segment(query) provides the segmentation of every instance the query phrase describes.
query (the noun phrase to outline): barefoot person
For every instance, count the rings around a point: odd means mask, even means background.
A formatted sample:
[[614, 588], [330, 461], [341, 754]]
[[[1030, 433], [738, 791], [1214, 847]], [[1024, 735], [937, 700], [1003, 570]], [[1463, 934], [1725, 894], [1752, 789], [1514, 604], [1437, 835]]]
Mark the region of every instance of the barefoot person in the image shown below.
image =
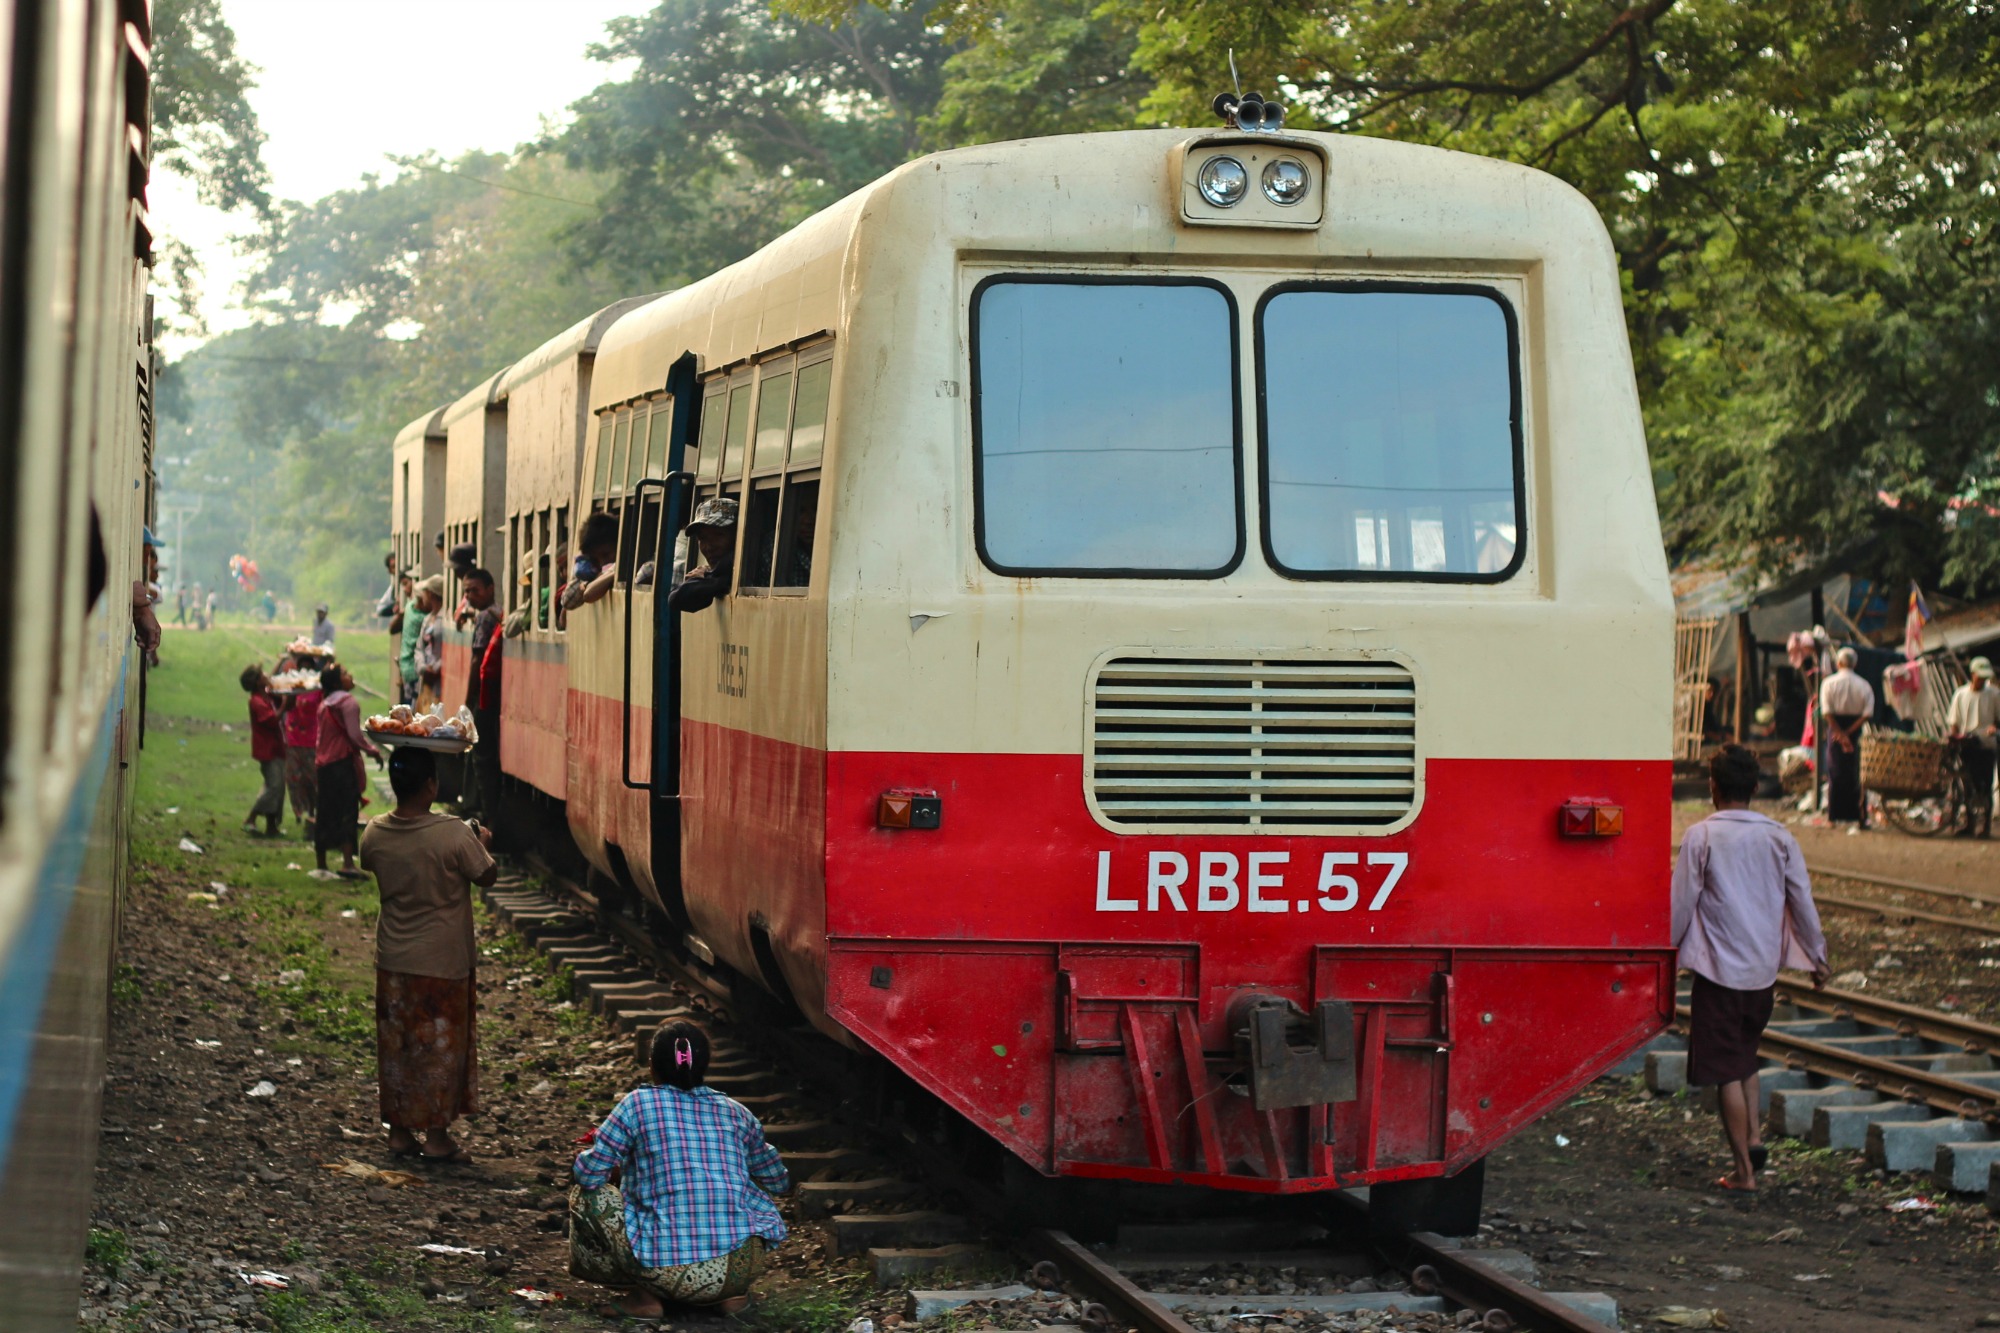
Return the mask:
[[1759, 780], [1758, 758], [1742, 746], [1731, 744], [1710, 756], [1710, 796], [1716, 812], [1688, 829], [1672, 879], [1672, 931], [1680, 966], [1694, 973], [1687, 1072], [1690, 1085], [1718, 1087], [1721, 1119], [1733, 1162], [1732, 1171], [1716, 1182], [1719, 1189], [1753, 1191], [1762, 1161], [1758, 1040], [1772, 1013], [1775, 983], [1781, 965], [1810, 972], [1815, 988], [1824, 986], [1829, 974], [1826, 945], [1814, 905], [1802, 852], [1788, 830], [1748, 807]]
[[362, 866], [377, 878], [380, 900], [376, 945], [377, 984], [376, 1003], [380, 1113], [389, 1130], [391, 1152], [437, 1160], [469, 1160], [447, 1131], [454, 1120], [477, 1113], [477, 1059], [475, 1034], [476, 960], [470, 885], [491, 886], [499, 871], [489, 851], [491, 832], [430, 810], [438, 794], [435, 760], [429, 750], [399, 747], [387, 765], [397, 808], [371, 821], [359, 841]]
[[752, 1112], [703, 1083], [710, 1058], [710, 1040], [696, 1024], [675, 1021], [657, 1032], [651, 1048], [651, 1083], [632, 1091], [593, 1134], [593, 1143], [575, 1159], [570, 1205], [572, 1275], [629, 1292], [615, 1313], [644, 1319], [660, 1317], [666, 1302], [739, 1311], [768, 1251], [787, 1235], [771, 1195], [789, 1192], [791, 1179]]

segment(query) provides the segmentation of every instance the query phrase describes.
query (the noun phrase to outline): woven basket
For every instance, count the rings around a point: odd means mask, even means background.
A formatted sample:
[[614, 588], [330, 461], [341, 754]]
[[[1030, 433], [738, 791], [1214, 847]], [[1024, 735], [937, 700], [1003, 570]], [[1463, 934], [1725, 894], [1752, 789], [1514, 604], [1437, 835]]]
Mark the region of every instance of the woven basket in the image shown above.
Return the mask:
[[1862, 786], [1889, 798], [1911, 799], [1943, 794], [1945, 787], [1944, 764], [1947, 743], [1934, 737], [1869, 728], [1862, 737], [1860, 772]]

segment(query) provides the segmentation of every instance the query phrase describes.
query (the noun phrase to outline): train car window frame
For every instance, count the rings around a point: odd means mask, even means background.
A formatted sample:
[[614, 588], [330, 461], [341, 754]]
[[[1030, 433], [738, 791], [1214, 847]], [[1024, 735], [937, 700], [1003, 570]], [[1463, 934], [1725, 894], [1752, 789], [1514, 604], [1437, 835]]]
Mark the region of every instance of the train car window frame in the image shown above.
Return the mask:
[[721, 442], [726, 423], [728, 378], [718, 377], [703, 385], [701, 391], [701, 419], [696, 441], [697, 456], [693, 470], [699, 484], [706, 486], [716, 482], [722, 453]]
[[[1111, 578], [1213, 580], [1227, 577], [1241, 567], [1247, 548], [1241, 313], [1235, 292], [1221, 280], [1192, 274], [1010, 271], [987, 274], [975, 284], [967, 306], [967, 332], [975, 550], [981, 562], [994, 573], [1009, 577]], [[981, 304], [988, 291], [998, 285], [1103, 286], [1200, 287], [1220, 294], [1226, 310], [1231, 431], [1230, 437], [1234, 546], [1226, 562], [1209, 569], [1163, 569], [1136, 567], [1040, 567], [1007, 565], [994, 557], [987, 542], [986, 474], [982, 419]]]
[[[1269, 567], [1286, 578], [1301, 581], [1494, 585], [1512, 580], [1525, 566], [1529, 544], [1521, 319], [1515, 303], [1500, 286], [1486, 283], [1358, 279], [1324, 281], [1302, 280], [1274, 284], [1259, 295], [1251, 328], [1254, 342], [1260, 542]], [[1300, 292], [1429, 294], [1470, 296], [1488, 300], [1500, 309], [1506, 338], [1515, 531], [1512, 556], [1504, 567], [1489, 573], [1436, 570], [1351, 569], [1343, 570], [1296, 569], [1282, 562], [1273, 545], [1269, 434], [1268, 369], [1264, 331], [1266, 308], [1279, 297]]]
[[[830, 421], [833, 343], [823, 342], [799, 352], [794, 364], [783, 491], [777, 516], [777, 528], [770, 583], [764, 590], [770, 596], [806, 597], [818, 551], [818, 513], [822, 466]], [[816, 385], [818, 421], [806, 424], [818, 430], [807, 458], [799, 458], [800, 408], [811, 401], [806, 392], [809, 375]], [[801, 505], [805, 516], [805, 562], [803, 572], [797, 571]]]
[[609, 409], [598, 413], [596, 437], [590, 446], [590, 456], [585, 475], [591, 479], [588, 492], [590, 500], [603, 500], [607, 488], [611, 453], [610, 445], [614, 419], [614, 414]]
[[507, 593], [503, 604], [507, 613], [511, 614], [519, 608], [521, 604], [519, 590], [524, 567], [522, 561], [522, 515], [509, 515], [507, 527], [507, 555], [503, 577], [508, 581]]
[[554, 556], [550, 570], [551, 607], [550, 612], [551, 628], [558, 634], [566, 633], [566, 612], [559, 604], [557, 593], [568, 584], [573, 572], [573, 557], [569, 549], [569, 505], [560, 505], [554, 509]]
[[798, 359], [788, 353], [759, 363], [755, 367], [756, 390], [747, 444], [746, 477], [739, 517], [741, 555], [735, 586], [746, 595], [768, 595], [776, 569], [776, 552], [794, 406]]

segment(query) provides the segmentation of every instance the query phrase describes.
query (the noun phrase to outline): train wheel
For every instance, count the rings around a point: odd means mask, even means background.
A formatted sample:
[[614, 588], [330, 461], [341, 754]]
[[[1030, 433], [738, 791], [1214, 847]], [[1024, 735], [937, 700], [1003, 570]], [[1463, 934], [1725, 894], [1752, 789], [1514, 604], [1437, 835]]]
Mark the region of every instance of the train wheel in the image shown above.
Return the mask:
[[1369, 1189], [1369, 1216], [1371, 1228], [1381, 1234], [1399, 1234], [1415, 1231], [1427, 1231], [1446, 1236], [1468, 1236], [1477, 1232], [1483, 1202], [1484, 1158], [1452, 1176], [1376, 1184]]

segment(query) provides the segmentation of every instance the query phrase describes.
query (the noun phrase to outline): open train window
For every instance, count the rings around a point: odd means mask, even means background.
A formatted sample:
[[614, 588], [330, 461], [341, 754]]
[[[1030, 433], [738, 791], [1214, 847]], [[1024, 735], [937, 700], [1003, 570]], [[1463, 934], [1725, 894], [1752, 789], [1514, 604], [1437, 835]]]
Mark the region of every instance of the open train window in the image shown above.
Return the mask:
[[982, 280], [972, 295], [971, 340], [976, 541], [983, 561], [1000, 574], [1064, 576], [1218, 577], [1237, 566], [1243, 547], [1236, 307], [1225, 287], [1203, 279], [1005, 275]]
[[560, 632], [566, 631], [566, 613], [556, 600], [556, 596], [573, 574], [574, 553], [569, 550], [568, 506], [560, 506], [555, 509], [554, 552], [551, 566], [550, 585], [553, 590], [550, 600], [555, 631]]
[[743, 546], [738, 586], [744, 589], [767, 589], [771, 584], [792, 405], [793, 359], [786, 357], [760, 366], [754, 428], [751, 440], [749, 466], [752, 477], [740, 520]]
[[803, 589], [809, 586], [814, 552], [820, 483], [817, 472], [802, 476], [795, 473], [787, 477], [779, 525], [777, 552], [771, 581], [774, 587]]
[[1265, 553], [1275, 569], [1298, 578], [1495, 582], [1511, 576], [1523, 560], [1524, 489], [1517, 329], [1513, 309], [1495, 290], [1475, 285], [1364, 283], [1282, 285], [1264, 296], [1257, 317]]

